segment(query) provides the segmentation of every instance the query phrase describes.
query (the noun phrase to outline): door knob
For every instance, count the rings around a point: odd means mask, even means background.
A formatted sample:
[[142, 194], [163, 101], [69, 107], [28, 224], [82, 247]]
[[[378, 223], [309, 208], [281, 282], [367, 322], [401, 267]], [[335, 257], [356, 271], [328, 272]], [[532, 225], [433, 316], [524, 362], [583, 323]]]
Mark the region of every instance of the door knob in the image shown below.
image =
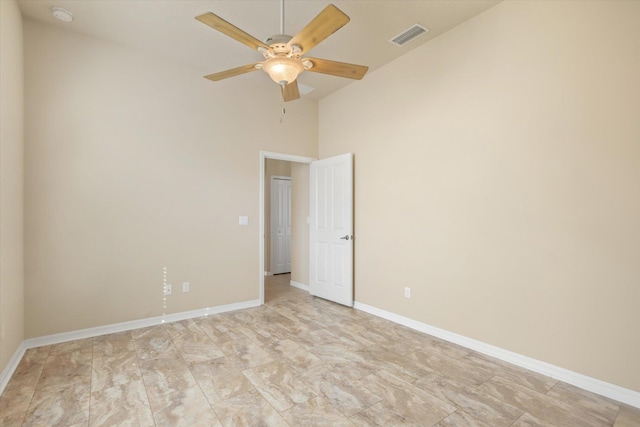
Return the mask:
[[349, 235], [345, 235], [345, 236], [340, 237], [340, 239], [346, 240], [350, 240], [351, 237]]

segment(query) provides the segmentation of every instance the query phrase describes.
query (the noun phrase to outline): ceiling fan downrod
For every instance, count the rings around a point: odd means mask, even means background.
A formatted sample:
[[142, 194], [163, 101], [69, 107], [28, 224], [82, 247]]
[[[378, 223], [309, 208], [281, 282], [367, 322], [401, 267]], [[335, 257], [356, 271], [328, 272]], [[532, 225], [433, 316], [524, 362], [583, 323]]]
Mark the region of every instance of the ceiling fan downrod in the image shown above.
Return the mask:
[[285, 12], [284, 7], [284, 0], [281, 0], [280, 3], [281, 20], [280, 23], [280, 34], [284, 35], [285, 34], [284, 25]]

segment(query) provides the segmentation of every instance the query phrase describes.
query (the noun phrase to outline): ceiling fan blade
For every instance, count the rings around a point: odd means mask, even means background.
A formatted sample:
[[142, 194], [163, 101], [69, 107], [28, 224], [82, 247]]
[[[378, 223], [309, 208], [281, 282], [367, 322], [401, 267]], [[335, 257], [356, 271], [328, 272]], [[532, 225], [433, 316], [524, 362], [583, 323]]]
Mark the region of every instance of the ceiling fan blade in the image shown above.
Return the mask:
[[307, 71], [354, 79], [361, 80], [368, 70], [367, 66], [345, 63], [323, 59], [309, 58], [304, 58], [303, 61], [310, 61], [313, 65], [313, 67], [306, 69]]
[[290, 83], [283, 87], [282, 88], [282, 92], [283, 100], [286, 102], [298, 99], [300, 98], [299, 90], [297, 80], [294, 80], [294, 81]]
[[250, 72], [257, 70], [256, 65], [259, 63], [254, 63], [220, 72], [204, 76], [206, 78], [213, 81], [217, 81], [232, 77]]
[[301, 47], [303, 54], [308, 51], [349, 22], [350, 18], [335, 6], [331, 4], [322, 11], [297, 34], [288, 42], [288, 46], [297, 45]]
[[228, 22], [216, 15], [210, 12], [197, 16], [195, 19], [209, 26], [214, 29], [219, 31], [236, 40], [255, 50], [261, 47], [268, 49], [269, 46]]

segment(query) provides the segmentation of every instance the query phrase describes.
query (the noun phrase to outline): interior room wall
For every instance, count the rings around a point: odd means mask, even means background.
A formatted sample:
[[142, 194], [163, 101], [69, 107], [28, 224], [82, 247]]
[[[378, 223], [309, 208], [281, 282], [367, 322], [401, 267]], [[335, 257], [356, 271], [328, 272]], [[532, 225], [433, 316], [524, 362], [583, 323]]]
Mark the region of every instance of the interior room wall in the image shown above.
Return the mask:
[[[35, 337], [160, 315], [259, 299], [259, 232], [260, 150], [317, 157], [317, 103], [304, 98], [287, 105], [287, 119], [281, 123], [280, 89], [265, 76], [257, 73], [215, 83], [201, 77], [211, 71], [184, 67], [138, 50], [25, 20], [25, 78], [26, 85], [25, 170], [26, 338]], [[163, 308], [163, 268], [174, 291]], [[239, 215], [249, 216], [249, 226], [238, 226]], [[181, 283], [190, 281], [190, 293], [181, 293]]]
[[[355, 153], [355, 295], [357, 301], [626, 388], [640, 392], [640, 205], [640, 84], [640, 2], [603, 1], [503, 2], [320, 102], [320, 158], [347, 152]], [[404, 298], [404, 287], [411, 287], [411, 299]]]
[[309, 215], [309, 165], [304, 163], [294, 163], [291, 163], [292, 189], [292, 236], [291, 251], [292, 265], [291, 280], [300, 284], [305, 285], [309, 285], [309, 225], [307, 222]]
[[23, 48], [22, 19], [16, 1], [11, 0], [0, 2], [0, 325], [2, 332], [0, 342], [0, 372], [3, 371], [24, 339], [24, 276], [23, 253], [23, 153], [24, 149], [23, 126], [23, 105], [24, 101], [23, 86]]
[[269, 273], [271, 270], [271, 260], [270, 256], [271, 252], [271, 229], [270, 225], [271, 213], [271, 177], [276, 176], [291, 177], [291, 164], [289, 161], [285, 161], [273, 159], [265, 159], [265, 187], [264, 191], [265, 215], [265, 246], [264, 250], [265, 258], [265, 268]]

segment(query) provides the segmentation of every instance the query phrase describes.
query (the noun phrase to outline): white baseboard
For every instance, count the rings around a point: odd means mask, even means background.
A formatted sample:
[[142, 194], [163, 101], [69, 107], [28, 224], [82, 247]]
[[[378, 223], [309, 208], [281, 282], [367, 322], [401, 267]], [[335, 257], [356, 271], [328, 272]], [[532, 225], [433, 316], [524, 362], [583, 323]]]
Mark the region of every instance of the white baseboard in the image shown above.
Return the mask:
[[243, 302], [230, 304], [190, 311], [170, 314], [114, 324], [74, 331], [28, 339], [24, 341], [26, 349], [31, 348], [98, 336], [158, 325], [163, 323], [167, 323], [200, 317], [209, 315], [260, 306], [260, 300], [252, 300]]
[[23, 341], [18, 347], [11, 358], [6, 366], [0, 375], [0, 395], [2, 394], [8, 383], [13, 374], [17, 368], [26, 350], [26, 346], [25, 346]]
[[640, 392], [628, 389], [575, 372], [541, 361], [525, 356], [479, 341], [445, 330], [390, 312], [355, 301], [354, 308], [408, 327], [415, 330], [434, 336], [479, 352], [530, 370], [565, 382], [586, 390], [638, 408], [640, 408]]
[[309, 292], [309, 286], [305, 284], [291, 280], [290, 281], [290, 286], [300, 289], [304, 291]]

